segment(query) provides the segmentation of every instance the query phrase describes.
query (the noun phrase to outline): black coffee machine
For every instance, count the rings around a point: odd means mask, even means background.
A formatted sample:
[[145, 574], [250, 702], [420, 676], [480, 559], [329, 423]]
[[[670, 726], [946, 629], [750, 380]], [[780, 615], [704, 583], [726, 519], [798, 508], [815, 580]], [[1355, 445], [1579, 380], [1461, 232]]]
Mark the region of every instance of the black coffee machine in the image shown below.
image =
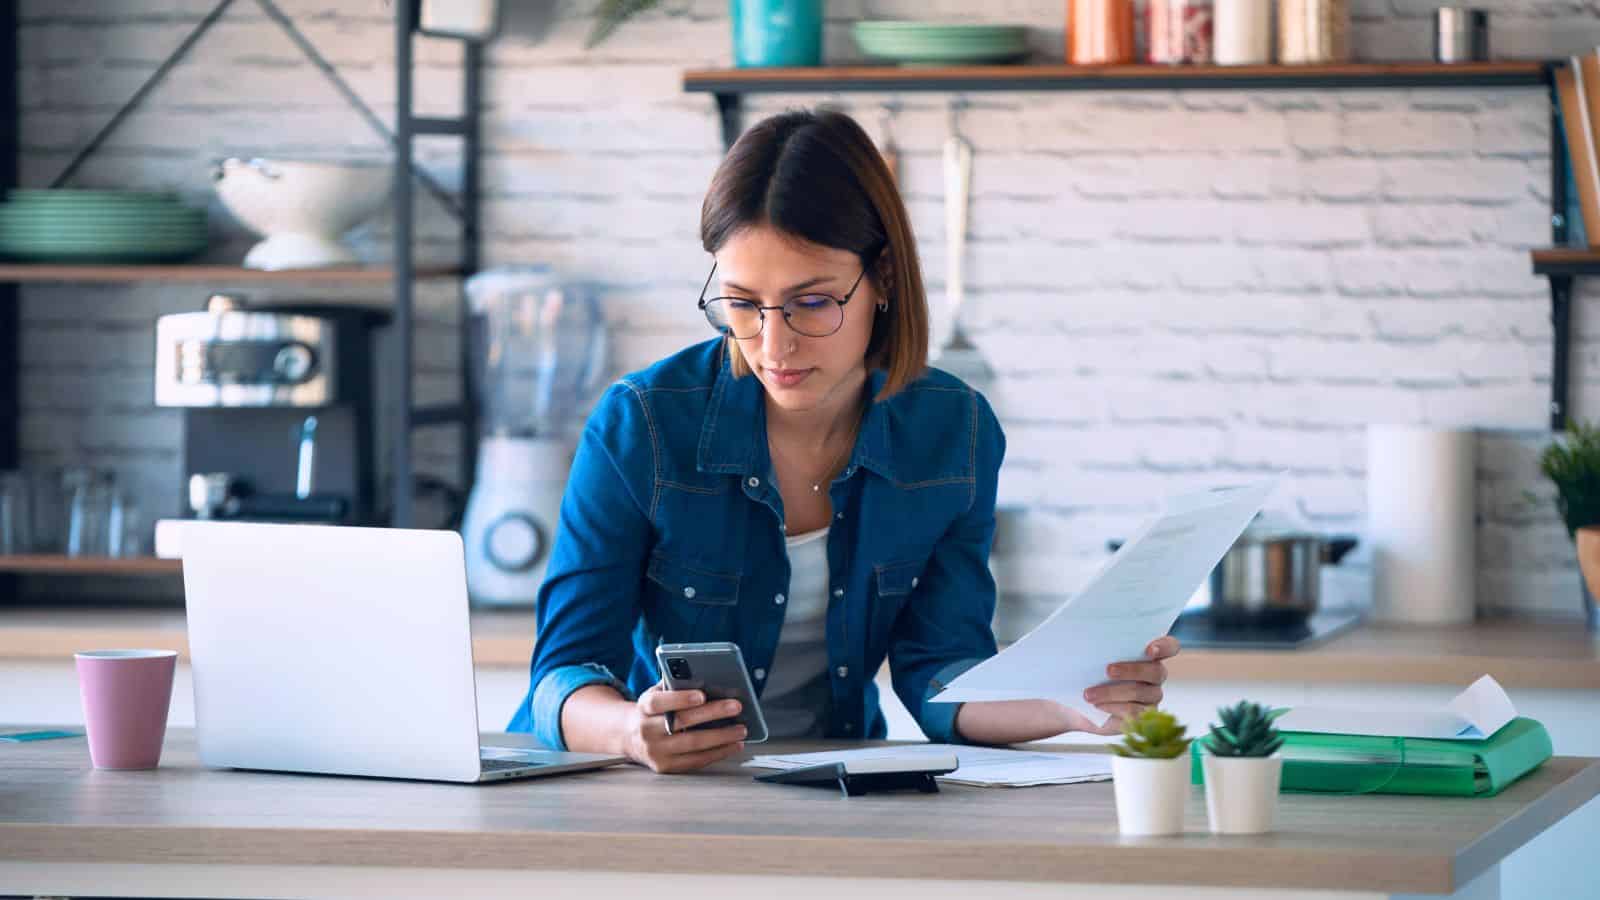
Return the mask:
[[205, 311], [162, 316], [157, 321], [156, 405], [183, 408], [183, 517], [368, 525], [376, 522], [375, 411], [372, 357], [374, 330], [388, 323], [389, 313], [368, 308], [311, 303], [276, 303], [245, 306], [237, 296], [213, 295]]

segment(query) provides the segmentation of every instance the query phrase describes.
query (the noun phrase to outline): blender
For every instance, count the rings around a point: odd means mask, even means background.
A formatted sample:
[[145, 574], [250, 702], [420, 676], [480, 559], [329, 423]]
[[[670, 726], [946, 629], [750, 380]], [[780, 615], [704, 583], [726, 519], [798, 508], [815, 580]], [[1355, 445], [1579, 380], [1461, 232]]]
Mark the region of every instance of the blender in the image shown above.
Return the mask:
[[607, 362], [607, 333], [600, 305], [590, 286], [560, 280], [545, 265], [495, 268], [472, 276], [465, 285], [473, 322], [473, 359], [481, 402], [481, 432], [476, 477], [462, 523], [469, 593], [476, 606], [534, 606], [556, 530], [560, 505], [576, 444], [576, 434], [596, 397]]

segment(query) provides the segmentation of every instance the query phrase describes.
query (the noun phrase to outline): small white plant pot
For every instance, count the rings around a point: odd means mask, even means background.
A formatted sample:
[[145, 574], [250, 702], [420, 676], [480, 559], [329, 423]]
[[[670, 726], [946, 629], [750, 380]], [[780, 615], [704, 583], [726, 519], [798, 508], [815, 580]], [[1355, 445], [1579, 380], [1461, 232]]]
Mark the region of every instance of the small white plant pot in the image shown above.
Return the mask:
[[1266, 757], [1219, 757], [1203, 751], [1202, 759], [1208, 820], [1211, 831], [1218, 834], [1259, 834], [1274, 830], [1282, 770], [1282, 757], [1277, 755]]
[[1182, 833], [1186, 802], [1190, 792], [1190, 760], [1186, 754], [1173, 759], [1156, 759], [1113, 757], [1113, 783], [1120, 832], [1125, 835], [1169, 835]]

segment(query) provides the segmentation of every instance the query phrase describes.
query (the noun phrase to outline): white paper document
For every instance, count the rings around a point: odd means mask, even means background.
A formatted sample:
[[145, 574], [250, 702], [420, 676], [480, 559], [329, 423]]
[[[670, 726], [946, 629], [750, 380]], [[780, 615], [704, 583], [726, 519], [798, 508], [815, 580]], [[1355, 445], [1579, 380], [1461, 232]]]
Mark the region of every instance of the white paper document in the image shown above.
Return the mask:
[[878, 747], [855, 750], [758, 756], [744, 763], [745, 767], [785, 770], [835, 762], [846, 762], [885, 758], [908, 759], [927, 758], [931, 760], [955, 754], [960, 764], [955, 772], [936, 777], [941, 781], [966, 785], [1019, 787], [1109, 780], [1111, 776], [1111, 756], [1099, 753], [1052, 753], [942, 744]]
[[1148, 643], [1167, 633], [1195, 591], [1265, 503], [1276, 484], [1276, 479], [1240, 487], [1178, 496], [1168, 500], [1165, 511], [1128, 540], [1080, 590], [1038, 626], [1008, 648], [957, 677], [930, 702], [1052, 699], [1078, 710], [1100, 725], [1109, 717], [1082, 699], [1084, 690], [1108, 680], [1105, 669], [1112, 662], [1144, 659]]
[[1491, 736], [1518, 715], [1510, 698], [1494, 678], [1484, 675], [1442, 707], [1407, 710], [1386, 710], [1297, 706], [1276, 720], [1274, 725], [1281, 731], [1291, 731], [1439, 739], [1481, 739]]

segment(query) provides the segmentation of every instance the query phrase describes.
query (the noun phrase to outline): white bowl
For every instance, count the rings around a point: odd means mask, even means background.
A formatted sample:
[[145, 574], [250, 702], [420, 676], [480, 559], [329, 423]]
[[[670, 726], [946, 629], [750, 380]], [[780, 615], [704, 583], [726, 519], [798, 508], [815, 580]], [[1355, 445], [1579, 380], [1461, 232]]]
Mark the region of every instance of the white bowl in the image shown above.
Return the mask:
[[388, 201], [392, 180], [391, 166], [378, 162], [323, 162], [233, 158], [223, 161], [213, 172], [217, 194], [232, 215], [265, 239], [251, 248], [244, 261], [245, 267], [270, 270], [309, 268], [356, 264], [360, 261], [340, 239], [341, 235], [377, 214]]

